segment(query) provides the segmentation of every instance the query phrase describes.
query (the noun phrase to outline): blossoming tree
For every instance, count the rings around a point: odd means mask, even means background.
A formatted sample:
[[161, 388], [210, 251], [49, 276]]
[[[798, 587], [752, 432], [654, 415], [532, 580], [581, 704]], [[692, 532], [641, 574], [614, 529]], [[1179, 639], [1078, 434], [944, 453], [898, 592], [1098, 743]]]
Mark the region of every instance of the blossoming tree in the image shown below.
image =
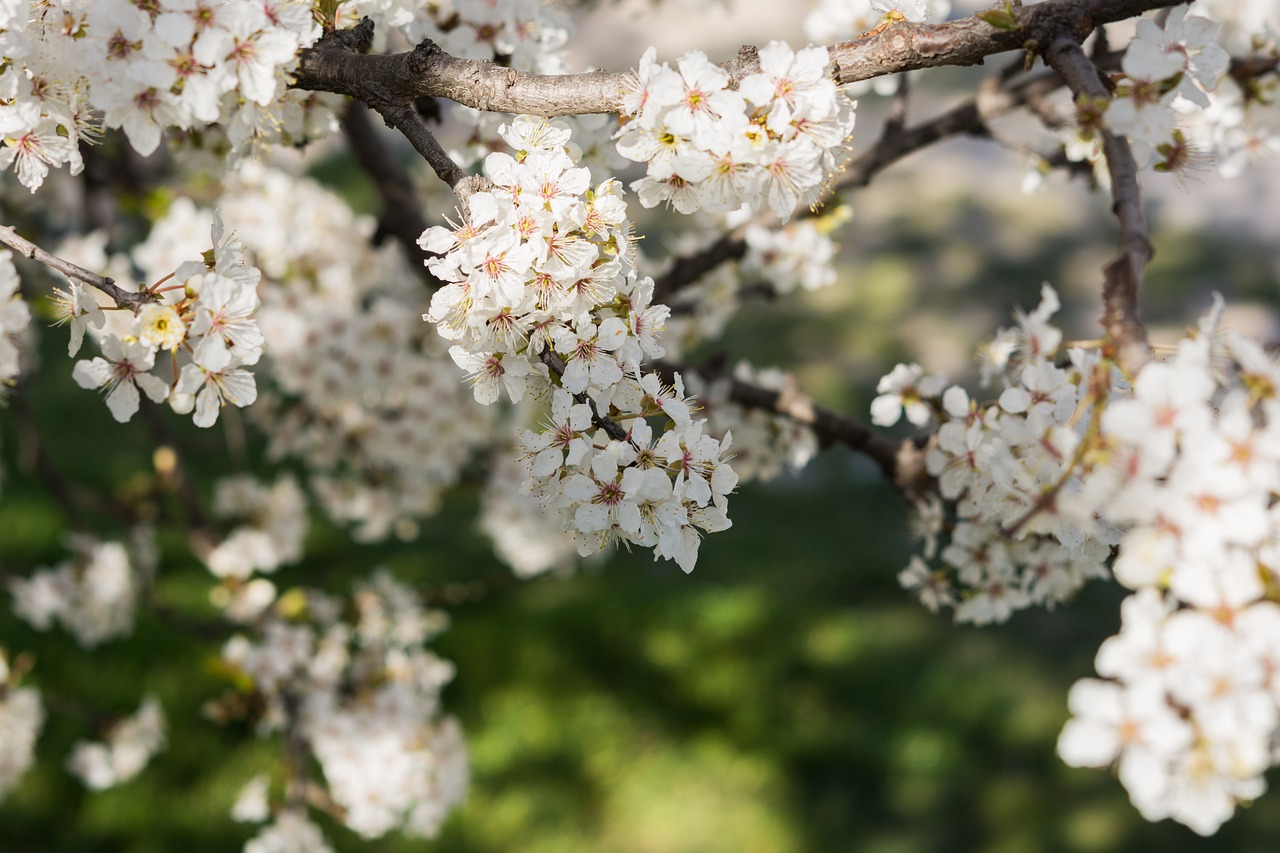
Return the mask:
[[[1128, 590], [1121, 631], [1098, 651], [1097, 675], [1073, 687], [1058, 752], [1069, 765], [1116, 768], [1137, 810], [1210, 834], [1262, 791], [1280, 716], [1280, 369], [1263, 344], [1223, 328], [1220, 303], [1171, 353], [1155, 353], [1140, 318], [1143, 277], [1152, 253], [1141, 188], [1211, 160], [1229, 178], [1280, 141], [1266, 129], [1279, 59], [1280, 10], [1244, 0], [1050, 0], [1001, 3], [966, 17], [944, 0], [826, 0], [806, 18], [809, 46], [773, 41], [724, 57], [642, 51], [610, 69], [570, 73], [568, 15], [536, 0], [5, 0], [0, 3], [0, 166], [37, 201], [6, 209], [0, 258], [0, 372], [23, 442], [76, 534], [58, 566], [3, 566], [14, 613], [34, 628], [66, 630], [86, 652], [131, 632], [177, 534], [205, 566], [219, 621], [201, 625], [259, 735], [279, 744], [279, 772], [247, 779], [231, 817], [263, 825], [246, 851], [329, 849], [309, 810], [322, 809], [367, 839], [394, 832], [431, 837], [468, 787], [462, 725], [440, 707], [453, 668], [427, 648], [445, 621], [405, 580], [377, 571], [351, 589], [279, 588], [272, 573], [303, 558], [309, 516], [320, 513], [366, 544], [412, 533], [468, 471], [487, 470], [481, 524], [520, 578], [622, 546], [693, 572], [705, 536], [731, 527], [730, 497], [739, 483], [803, 466], [821, 445], [842, 444], [868, 456], [917, 514], [925, 545], [899, 577], [927, 608], [982, 625], [1069, 600], [1086, 581], [1112, 577]], [[683, 353], [718, 334], [742, 301], [829, 286], [843, 198], [904, 156], [1018, 110], [1047, 123], [1057, 143], [1033, 154], [1036, 176], [1060, 168], [1090, 175], [1112, 197], [1118, 252], [1096, 278], [1102, 320], [1096, 341], [1068, 343], [1052, 322], [1060, 301], [1051, 286], [985, 349], [987, 390], [970, 392], [911, 364], [881, 379], [868, 421], [816, 405], [780, 370], [688, 364]], [[154, 446], [153, 495], [126, 505], [79, 485], [40, 438], [23, 394], [62, 376], [100, 394], [115, 421], [135, 423]], [[66, 766], [92, 790], [130, 780], [166, 742], [163, 707], [141, 694], [139, 711], [75, 746]], [[21, 782], [48, 711], [30, 655], [0, 648], [0, 797]], [[188, 415], [196, 426], [262, 441], [263, 472], [196, 482], [171, 425]], [[357, 216], [338, 195], [300, 174], [288, 150], [345, 146], [379, 191], [379, 221]], [[971, 98], [918, 125], [905, 120], [912, 71], [998, 62]], [[136, 239], [110, 230], [121, 214], [111, 188], [117, 175], [179, 186]], [[631, 218], [639, 206], [691, 218], [706, 237], [676, 257], [647, 256]], [[66, 328], [68, 363], [35, 364], [30, 340], [45, 317]], [[893, 98], [885, 124], [855, 144], [856, 96]], [[902, 442], [885, 430], [905, 418], [919, 433]], [[418, 171], [397, 157], [396, 135], [416, 152]], [[228, 698], [208, 697], [212, 716], [232, 714]], [[180, 510], [142, 512], [172, 494]]]

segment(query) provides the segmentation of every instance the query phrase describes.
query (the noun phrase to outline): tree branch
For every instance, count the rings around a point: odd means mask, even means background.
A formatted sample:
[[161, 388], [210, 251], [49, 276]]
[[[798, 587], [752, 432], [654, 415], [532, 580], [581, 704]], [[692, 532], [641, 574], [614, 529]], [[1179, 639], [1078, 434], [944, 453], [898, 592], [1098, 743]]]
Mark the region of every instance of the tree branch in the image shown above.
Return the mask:
[[60, 273], [70, 279], [78, 280], [107, 294], [121, 308], [127, 308], [135, 313], [144, 305], [161, 301], [158, 295], [145, 290], [137, 292], [127, 291], [115, 284], [113, 279], [101, 276], [55, 256], [17, 234], [13, 227], [0, 225], [0, 241], [24, 257], [42, 264]]
[[453, 190], [468, 176], [444, 151], [422, 118], [408, 101], [394, 91], [384, 91], [376, 85], [371, 87], [360, 100], [364, 101], [381, 116], [388, 127], [396, 128], [430, 166], [438, 177]]
[[[407, 102], [422, 96], [446, 98], [476, 109], [547, 116], [617, 112], [623, 95], [633, 84], [632, 72], [597, 71], [568, 75], [532, 75], [489, 62], [454, 58], [429, 39], [404, 54], [372, 55], [361, 53], [372, 41], [373, 23], [367, 18], [351, 30], [330, 33], [300, 55], [294, 86], [301, 89], [335, 92], [365, 101], [390, 94]], [[1047, 0], [1033, 6], [1013, 6], [1017, 27], [1002, 31], [977, 17], [936, 25], [897, 24], [876, 35], [832, 47], [837, 81], [846, 83], [915, 69], [948, 65], [974, 65], [993, 54], [1050, 43], [1062, 33], [1083, 37], [1099, 25], [1130, 18], [1150, 10], [1178, 5], [1181, 0]], [[734, 80], [759, 70], [757, 49], [747, 46], [722, 66]]]
[[910, 497], [928, 492], [933, 488], [933, 479], [925, 472], [923, 452], [919, 444], [912, 440], [897, 444], [864, 422], [818, 405], [789, 377], [781, 390], [769, 389], [724, 373], [716, 368], [690, 368], [664, 363], [655, 366], [665, 376], [670, 377], [677, 373], [697, 374], [709, 383], [728, 381], [728, 400], [744, 408], [763, 411], [782, 416], [813, 430], [822, 446], [842, 445], [868, 457], [875, 463], [887, 481], [904, 495]]
[[1001, 52], [1042, 47], [1062, 35], [1074, 35], [1081, 42], [1098, 26], [1135, 17], [1153, 9], [1177, 6], [1181, 0], [1046, 0], [1035, 5], [1023, 6], [1016, 3], [1010, 9], [1018, 24], [1010, 29], [998, 29], [976, 16], [936, 25], [899, 23], [874, 36], [840, 44], [832, 47], [832, 57], [838, 66], [837, 80], [846, 83], [922, 68], [981, 64], [986, 57]]
[[[1150, 358], [1150, 349], [1145, 328], [1140, 319], [1139, 297], [1145, 269], [1153, 255], [1137, 174], [1137, 168], [1128, 139], [1101, 129], [1104, 154], [1111, 180], [1112, 208], [1119, 223], [1120, 237], [1120, 254], [1103, 268], [1105, 277], [1102, 295], [1104, 310], [1102, 321], [1113, 355], [1124, 370], [1132, 377]], [[1045, 58], [1061, 75], [1076, 96], [1109, 101], [1110, 93], [1098, 71], [1077, 42], [1065, 35], [1051, 43], [1045, 52]]]

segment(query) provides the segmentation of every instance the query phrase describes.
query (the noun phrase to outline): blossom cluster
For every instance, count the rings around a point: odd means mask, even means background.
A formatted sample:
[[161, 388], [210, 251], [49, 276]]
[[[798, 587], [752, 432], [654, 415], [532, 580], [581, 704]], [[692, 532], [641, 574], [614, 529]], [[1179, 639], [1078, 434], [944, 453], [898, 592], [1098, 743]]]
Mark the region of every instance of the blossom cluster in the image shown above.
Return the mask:
[[215, 485], [213, 508], [219, 517], [240, 521], [205, 560], [215, 576], [245, 579], [255, 572], [271, 573], [284, 565], [295, 563], [302, 557], [303, 539], [307, 530], [306, 499], [294, 477], [290, 475], [281, 476], [273, 485], [267, 486], [246, 474], [220, 479]]
[[76, 741], [67, 760], [67, 769], [91, 790], [103, 790], [128, 781], [136, 776], [167, 742], [165, 719], [162, 708], [155, 696], [147, 696], [136, 713], [112, 724], [103, 741], [98, 742]]
[[[459, 725], [440, 713], [440, 689], [453, 677], [453, 666], [435, 656], [424, 646], [447, 625], [442, 613], [426, 609], [413, 591], [382, 571], [357, 586], [349, 603], [310, 590], [287, 594], [273, 613], [260, 622], [256, 639], [238, 634], [223, 649], [223, 660], [251, 683], [265, 705], [259, 730], [303, 739], [318, 763], [338, 817], [350, 828], [368, 839], [396, 830], [420, 837], [435, 836], [448, 810], [463, 798], [468, 784], [468, 763]], [[238, 816], [265, 821], [269, 810], [240, 804]]]
[[244, 853], [317, 853], [332, 853], [333, 848], [328, 845], [323, 836], [321, 829], [300, 810], [284, 809], [277, 814], [273, 822], [266, 826], [244, 846]]
[[[777, 369], [756, 370], [744, 361], [735, 367], [731, 376], [703, 376], [697, 369], [687, 369], [681, 374], [706, 421], [705, 433], [720, 441], [731, 435], [733, 443], [733, 469], [740, 483], [771, 480], [786, 472], [794, 473], [804, 468], [818, 452], [818, 440], [812, 430], [795, 419], [740, 405], [731, 398], [733, 383], [746, 381], [755, 387], [784, 392], [793, 386], [793, 378]], [[480, 527], [491, 539], [496, 553], [522, 579], [548, 572], [569, 570], [579, 561], [573, 538], [548, 525], [536, 495], [519, 493], [526, 471], [506, 456], [496, 452], [490, 464], [490, 475], [482, 497]]]
[[1255, 799], [1265, 788], [1263, 773], [1276, 761], [1272, 745], [1280, 731], [1280, 612], [1275, 593], [1280, 569], [1280, 365], [1256, 342], [1219, 330], [1212, 314], [1194, 336], [1183, 341], [1171, 361], [1150, 363], [1135, 377], [1131, 396], [1109, 404], [1100, 421], [1106, 453], [1082, 491], [1080, 502], [1125, 531], [1113, 569], [1117, 580], [1135, 593], [1124, 605], [1121, 631], [1098, 650], [1097, 670], [1106, 680], [1083, 680], [1069, 697], [1073, 716], [1060, 737], [1059, 752], [1070, 765], [1105, 766], [1118, 761], [1120, 777], [1138, 810], [1150, 820], [1170, 817], [1207, 836], [1231, 816], [1237, 803]]
[[1135, 36], [1126, 49], [1122, 64], [1126, 79], [1106, 109], [1105, 122], [1110, 129], [1128, 136], [1132, 141], [1154, 147], [1170, 143], [1178, 120], [1174, 102], [1181, 100], [1204, 109], [1210, 106], [1209, 95], [1228, 68], [1230, 58], [1226, 51], [1213, 40], [1219, 28], [1212, 20], [1199, 16], [1186, 16], [1187, 6], [1180, 6], [1172, 10], [1162, 27], [1151, 19], [1139, 20]]
[[267, 428], [269, 458], [300, 460], [309, 471], [308, 486], [330, 518], [354, 525], [356, 539], [375, 542], [393, 534], [410, 538], [418, 520], [438, 510], [444, 490], [456, 483], [468, 458], [494, 438], [494, 412], [471, 405], [469, 392], [459, 386], [444, 343], [420, 323], [418, 313], [405, 308], [423, 302], [422, 285], [394, 246], [370, 247], [376, 223], [369, 217], [357, 217], [337, 195], [283, 170], [248, 167], [226, 186], [219, 208], [244, 233], [247, 247], [264, 272], [261, 318], [270, 364], [271, 385], [249, 415]]
[[1096, 352], [1073, 349], [1061, 352], [1061, 332], [1048, 322], [1059, 306], [1057, 294], [1046, 284], [1038, 310], [1020, 316], [1017, 328], [998, 339], [1004, 347], [992, 349], [1003, 370], [1003, 388], [996, 403], [980, 406], [959, 386], [948, 387], [944, 376], [925, 374], [917, 365], [900, 365], [881, 381], [872, 409], [874, 423], [891, 426], [903, 414], [918, 427], [937, 419], [942, 422], [926, 454], [927, 472], [936, 479], [941, 500], [923, 503], [918, 512], [925, 548], [900, 575], [902, 585], [915, 591], [931, 610], [952, 606], [957, 621], [981, 624], [1007, 620], [1013, 611], [1033, 605], [1052, 606], [1071, 597], [1087, 579], [1106, 577], [1110, 543], [1107, 530], [1064, 510], [1068, 496], [1079, 488], [1078, 460], [1094, 421], [1089, 414], [1100, 373], [1107, 371]]
[[268, 574], [302, 559], [304, 539], [309, 526], [307, 497], [292, 474], [284, 474], [269, 486], [245, 474], [221, 479], [215, 483], [213, 509], [215, 516], [235, 524], [214, 546], [200, 548], [202, 558], [219, 583], [210, 593], [211, 602], [221, 609], [223, 618], [235, 623], [249, 623], [260, 617], [278, 598], [276, 584], [264, 577], [254, 577], [255, 573]]
[[829, 286], [836, 281], [836, 273], [833, 261], [838, 247], [829, 235], [834, 223], [828, 219], [817, 220], [805, 219], [774, 230], [758, 224], [749, 225], [742, 236], [748, 250], [740, 262], [741, 275], [748, 280], [757, 280], [768, 284], [771, 294], [784, 295], [798, 290], [813, 291]]
[[14, 167], [22, 183], [33, 191], [43, 183], [50, 166], [69, 165], [73, 175], [83, 167], [78, 141], [93, 141], [102, 126], [121, 129], [141, 155], [155, 151], [166, 128], [188, 129], [226, 122], [233, 140], [244, 141], [279, 123], [290, 70], [300, 49], [314, 43], [321, 32], [312, 17], [311, 3], [300, 0], [226, 0], [222, 2], [161, 2], [137, 4], [122, 0], [57, 0], [53, 2], [6, 3], [0, 11], [0, 66], [6, 70], [0, 76], [0, 133], [6, 140], [0, 151], [0, 167]]
[[132, 633], [138, 599], [154, 568], [148, 530], [140, 529], [131, 549], [119, 542], [101, 542], [88, 537], [77, 537], [71, 541], [72, 558], [52, 568], [40, 567], [28, 577], [14, 577], [8, 584], [15, 614], [39, 631], [48, 630], [55, 622], [71, 634], [82, 647], [90, 648]]
[[18, 376], [20, 368], [20, 337], [28, 327], [30, 319], [30, 309], [19, 293], [19, 281], [10, 250], [0, 250], [0, 400], [6, 389]]
[[[262, 333], [266, 370], [260, 395], [247, 414], [266, 433], [268, 459], [299, 461], [306, 469], [305, 485], [331, 519], [354, 526], [354, 534], [361, 542], [412, 536], [418, 520], [434, 513], [476, 449], [494, 440], [494, 412], [470, 404], [470, 393], [459, 387], [445, 344], [404, 307], [423, 300], [421, 284], [394, 246], [371, 247], [376, 224], [371, 217], [355, 215], [339, 196], [286, 170], [246, 162], [217, 200], [219, 213], [243, 239], [244, 250], [264, 275], [257, 289], [263, 303], [256, 313]], [[158, 276], [197, 248], [211, 221], [211, 213], [180, 197], [131, 256], [148, 275]], [[219, 575], [230, 565], [219, 562]], [[287, 548], [280, 539], [272, 549]]]
[[[136, 314], [120, 311], [107, 319], [91, 294], [80, 283], [72, 282], [68, 291], [59, 294], [56, 316], [71, 327], [69, 355], [77, 354], [87, 327], [102, 327], [96, 336], [102, 356], [77, 362], [71, 375], [82, 388], [103, 390], [107, 407], [116, 421], [127, 422], [137, 413], [142, 393], [156, 403], [166, 402], [180, 415], [194, 411], [193, 422], [203, 428], [215, 424], [224, 405], [243, 407], [253, 403], [257, 395], [255, 376], [245, 368], [256, 364], [261, 357], [264, 339], [255, 316], [259, 304], [256, 289], [261, 273], [246, 260], [243, 245], [235, 235], [225, 233], [221, 221], [215, 217], [212, 229], [213, 248], [207, 260], [183, 262], [171, 275], [175, 283], [162, 288], [159, 281], [149, 289], [160, 300], [143, 306]], [[152, 372], [161, 353], [167, 351], [172, 361], [172, 378], [164, 379]]]
[[699, 209], [725, 212], [766, 202], [774, 214], [787, 221], [799, 205], [813, 204], [825, 183], [843, 166], [847, 141], [855, 124], [854, 104], [828, 74], [829, 55], [825, 47], [806, 47], [797, 52], [783, 42], [774, 41], [759, 50], [759, 72], [745, 76], [734, 89], [729, 74], [696, 49], [681, 56], [677, 70], [656, 61], [656, 50], [650, 47], [641, 58], [633, 88], [624, 95], [621, 111], [630, 121], [619, 131], [618, 150], [627, 159], [647, 164], [647, 174], [632, 185], [645, 208], [666, 202], [684, 214]]
[[1002, 621], [1019, 607], [1060, 602], [1090, 577], [1104, 577], [1114, 550], [1113, 576], [1135, 593], [1123, 606], [1121, 632], [1102, 646], [1096, 659], [1099, 678], [1080, 681], [1069, 696], [1073, 715], [1058, 744], [1064, 760], [1075, 766], [1119, 766], [1119, 775], [1140, 813], [1152, 820], [1170, 817], [1209, 835], [1242, 803], [1261, 794], [1280, 726], [1280, 606], [1274, 601], [1280, 561], [1280, 365], [1257, 343], [1218, 328], [1221, 302], [1169, 360], [1149, 362], [1130, 381], [1097, 352], [1061, 348], [1061, 332], [1048, 322], [1058, 302], [1046, 285], [1042, 305], [994, 343], [991, 354], [1005, 381], [997, 403], [979, 406], [962, 390], [913, 369], [898, 370], [876, 403], [881, 414], [896, 408], [921, 424], [934, 417], [943, 422], [925, 457], [942, 499], [921, 509], [926, 546], [899, 578], [931, 608], [953, 606], [958, 621]]
[[[436, 226], [423, 233], [421, 246], [441, 256], [428, 263], [437, 277], [448, 283], [435, 294], [426, 316], [445, 339], [456, 341], [449, 354], [470, 376], [476, 400], [489, 405], [504, 392], [515, 403], [529, 391], [550, 407], [543, 429], [526, 431], [521, 439], [529, 475], [523, 489], [559, 512], [584, 557], [620, 540], [655, 549], [655, 555], [675, 560], [687, 571], [694, 567], [701, 531], [727, 529], [727, 496], [738, 480], [723, 457], [731, 439], [713, 440], [693, 419], [678, 376], [670, 386], [656, 373], [644, 373], [642, 363], [665, 354], [658, 339], [670, 309], [652, 303], [653, 281], [635, 274], [630, 220], [616, 180], [590, 187], [590, 170], [575, 165], [567, 150], [568, 132], [539, 119], [519, 118], [502, 132], [518, 156], [495, 152], [485, 159], [485, 172], [494, 187], [468, 197], [468, 218], [454, 230]], [[647, 419], [653, 417], [671, 424], [658, 438]]]
[[[1269, 68], [1280, 54], [1276, 34], [1280, 29], [1280, 11], [1266, 3], [1236, 3], [1231, 0], [1198, 0], [1191, 15], [1186, 5], [1172, 8], [1164, 21], [1141, 19], [1121, 61], [1121, 73], [1114, 76], [1112, 98], [1104, 101], [1081, 99], [1076, 105], [1076, 127], [1064, 131], [1063, 146], [1068, 159], [1092, 162], [1102, 179], [1106, 180], [1098, 128], [1104, 127], [1129, 137], [1139, 163], [1182, 180], [1214, 164], [1223, 177], [1237, 177], [1254, 158], [1280, 152], [1274, 101], [1270, 94], [1275, 85], [1255, 70]], [[1239, 76], [1230, 72], [1228, 49], [1244, 60]], [[1040, 181], [1033, 172], [1027, 185], [1033, 187]]]
[[0, 803], [35, 761], [34, 746], [45, 719], [44, 707], [39, 690], [33, 687], [21, 687], [4, 653], [0, 649]]

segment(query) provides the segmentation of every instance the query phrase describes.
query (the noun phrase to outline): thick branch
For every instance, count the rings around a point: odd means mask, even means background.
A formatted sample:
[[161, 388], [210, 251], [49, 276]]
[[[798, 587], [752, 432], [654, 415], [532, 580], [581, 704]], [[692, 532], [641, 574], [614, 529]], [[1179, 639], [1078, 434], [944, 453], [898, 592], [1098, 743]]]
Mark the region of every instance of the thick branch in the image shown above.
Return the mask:
[[1027, 6], [1014, 5], [1011, 10], [1019, 25], [1009, 30], [998, 29], [976, 16], [938, 25], [897, 24], [874, 36], [836, 45], [832, 50], [833, 59], [838, 65], [838, 80], [847, 83], [920, 68], [981, 64], [986, 57], [1001, 52], [1042, 46], [1062, 35], [1073, 35], [1081, 42], [1098, 26], [1135, 17], [1153, 9], [1176, 6], [1181, 0], [1047, 0]]
[[127, 308], [135, 313], [144, 305], [160, 301], [159, 296], [148, 291], [133, 292], [127, 291], [115, 284], [113, 279], [101, 276], [55, 256], [20, 236], [12, 226], [0, 226], [0, 242], [27, 258], [45, 265], [71, 279], [78, 280], [99, 290], [111, 297], [118, 307]]
[[[1128, 140], [1102, 129], [1103, 150], [1111, 180], [1112, 208], [1119, 223], [1120, 237], [1119, 255], [1104, 268], [1105, 279], [1102, 294], [1104, 309], [1102, 321], [1115, 356], [1123, 368], [1132, 376], [1151, 358], [1145, 327], [1140, 320], [1139, 297], [1145, 269], [1153, 254], [1137, 174], [1137, 168]], [[1074, 40], [1064, 36], [1053, 42], [1045, 52], [1045, 58], [1061, 75], [1076, 95], [1096, 99], [1110, 99], [1110, 94], [1096, 68]]]
[[[569, 75], [540, 75], [524, 73], [489, 62], [454, 58], [428, 39], [409, 52], [389, 55], [360, 54], [371, 43], [373, 24], [367, 19], [352, 30], [331, 33], [301, 54], [294, 85], [301, 89], [335, 92], [363, 100], [390, 95], [407, 101], [423, 96], [446, 98], [477, 109], [547, 116], [617, 112], [624, 92], [632, 85], [631, 72], [598, 71]], [[1037, 5], [1012, 8], [1019, 26], [1001, 31], [976, 17], [938, 25], [897, 24], [878, 34], [832, 48], [838, 81], [846, 83], [919, 68], [979, 64], [986, 56], [1027, 47], [1029, 43], [1048, 44], [1060, 34], [1073, 34], [1081, 40], [1098, 25], [1130, 18], [1150, 10], [1178, 5], [1179, 0], [1047, 0]], [[721, 65], [736, 79], [759, 69], [755, 48], [746, 47], [733, 59]]]

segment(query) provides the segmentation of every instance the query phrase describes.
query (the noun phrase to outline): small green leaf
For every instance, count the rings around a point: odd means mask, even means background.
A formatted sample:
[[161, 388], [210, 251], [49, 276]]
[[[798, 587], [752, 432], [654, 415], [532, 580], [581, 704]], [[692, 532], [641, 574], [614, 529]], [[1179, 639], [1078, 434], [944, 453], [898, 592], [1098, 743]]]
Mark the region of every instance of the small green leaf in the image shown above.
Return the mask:
[[1011, 4], [1007, 4], [1001, 9], [994, 9], [977, 13], [977, 17], [994, 27], [998, 29], [1008, 31], [1017, 30], [1019, 26], [1018, 18], [1013, 14]]

